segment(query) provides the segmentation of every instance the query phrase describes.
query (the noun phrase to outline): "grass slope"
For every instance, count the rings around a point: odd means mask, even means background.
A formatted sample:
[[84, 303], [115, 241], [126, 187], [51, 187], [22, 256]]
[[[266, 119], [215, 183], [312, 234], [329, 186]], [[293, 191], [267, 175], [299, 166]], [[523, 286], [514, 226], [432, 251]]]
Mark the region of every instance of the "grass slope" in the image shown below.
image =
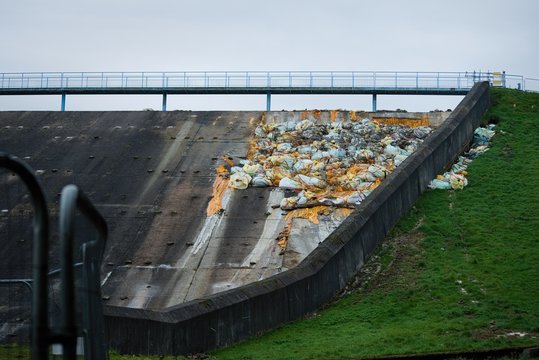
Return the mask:
[[[407, 216], [401, 220], [391, 236], [374, 257], [358, 281], [359, 287], [318, 313], [304, 320], [293, 323], [242, 344], [212, 354], [219, 359], [328, 359], [480, 349], [539, 344], [539, 94], [494, 89], [492, 93], [493, 105], [484, 120], [499, 121], [491, 149], [473, 162], [469, 168], [469, 186], [460, 191], [428, 191], [421, 197]], [[510, 335], [516, 332], [528, 333], [524, 336]]]

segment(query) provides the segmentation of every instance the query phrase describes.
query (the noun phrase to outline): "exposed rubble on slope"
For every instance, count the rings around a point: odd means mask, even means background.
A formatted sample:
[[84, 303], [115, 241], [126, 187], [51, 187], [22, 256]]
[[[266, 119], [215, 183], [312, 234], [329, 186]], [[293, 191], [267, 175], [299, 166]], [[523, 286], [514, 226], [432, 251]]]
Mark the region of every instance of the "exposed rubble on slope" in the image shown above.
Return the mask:
[[285, 210], [284, 226], [276, 238], [282, 255], [286, 251], [294, 219], [305, 219], [316, 226], [320, 215], [329, 221], [334, 229], [357, 206], [399, 165], [414, 152], [431, 131], [426, 116], [421, 118], [380, 117], [371, 119], [365, 118], [361, 120], [354, 113], [336, 112], [323, 113], [314, 111], [301, 113], [299, 117], [282, 117], [267, 115], [262, 117], [256, 129], [247, 157], [238, 161], [225, 155], [223, 164], [217, 169], [218, 177], [214, 185], [214, 194], [208, 210], [208, 216], [221, 211], [221, 198], [227, 195], [226, 187], [231, 190], [242, 190], [252, 187], [271, 187], [280, 193], [280, 203], [272, 205], [273, 209]]
[[490, 141], [495, 134], [494, 127], [496, 126], [492, 124], [485, 128], [479, 127], [475, 129], [472, 143], [469, 150], [458, 157], [457, 161], [452, 166], [450, 170], [432, 180], [428, 187], [432, 189], [448, 189], [459, 190], [468, 185], [467, 174], [467, 169], [469, 165], [475, 158], [489, 149]]
[[432, 129], [425, 126], [411, 127], [397, 124], [396, 119], [391, 119], [392, 125], [367, 119], [359, 120], [335, 118], [330, 122], [313, 117], [309, 119], [281, 121], [269, 121], [263, 118], [257, 127], [249, 158], [241, 161], [240, 166], [232, 166], [229, 186], [236, 189], [244, 189], [250, 186], [257, 187], [275, 186], [293, 193], [282, 200], [280, 207], [287, 210], [325, 205], [325, 206], [353, 208], [360, 204], [396, 166], [400, 165], [418, 146]]

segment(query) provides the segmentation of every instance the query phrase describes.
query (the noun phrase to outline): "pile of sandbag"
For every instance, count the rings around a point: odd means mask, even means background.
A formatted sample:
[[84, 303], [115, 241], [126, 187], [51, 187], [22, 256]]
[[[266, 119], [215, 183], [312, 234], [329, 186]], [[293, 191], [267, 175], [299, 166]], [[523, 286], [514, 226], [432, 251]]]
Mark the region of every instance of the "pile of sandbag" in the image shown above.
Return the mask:
[[439, 175], [429, 183], [429, 188], [434, 189], [448, 189], [459, 190], [468, 185], [467, 172], [468, 165], [478, 156], [488, 150], [491, 138], [495, 135], [494, 126], [496, 125], [492, 124], [485, 128], [481, 127], [475, 129], [472, 143], [469, 150], [459, 157], [456, 163], [452, 165], [451, 169], [442, 175]]
[[423, 126], [413, 128], [401, 125], [390, 125], [382, 124], [366, 119], [358, 121], [333, 119], [333, 121], [311, 118], [313, 119], [275, 121], [267, 122], [263, 119], [256, 128], [248, 159], [241, 161], [239, 165], [231, 167], [229, 186], [236, 189], [244, 189], [250, 186], [257, 187], [273, 186], [288, 190], [293, 194], [284, 198], [280, 207], [288, 210], [297, 208], [324, 205], [343, 207], [356, 207], [390, 173], [415, 151], [424, 138], [431, 132], [431, 128]]

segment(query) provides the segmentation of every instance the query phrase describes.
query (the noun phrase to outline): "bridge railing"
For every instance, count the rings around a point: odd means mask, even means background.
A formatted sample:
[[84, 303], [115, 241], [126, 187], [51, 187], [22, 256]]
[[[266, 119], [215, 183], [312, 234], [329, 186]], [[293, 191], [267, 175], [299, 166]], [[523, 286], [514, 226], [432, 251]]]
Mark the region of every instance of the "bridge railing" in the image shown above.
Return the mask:
[[411, 89], [450, 89], [461, 90], [470, 89], [475, 83], [483, 81], [496, 82], [501, 86], [524, 89], [525, 83], [523, 76], [503, 74], [503, 81], [501, 73], [481, 72], [391, 72], [320, 71], [310, 72], [295, 71], [263, 72], [244, 72], [234, 71], [232, 72], [39, 72], [17, 73], [0, 73], [0, 89], [54, 90], [87, 89], [139, 89], [206, 88], [253, 88], [262, 88], [270, 90], [274, 88], [326, 88]]

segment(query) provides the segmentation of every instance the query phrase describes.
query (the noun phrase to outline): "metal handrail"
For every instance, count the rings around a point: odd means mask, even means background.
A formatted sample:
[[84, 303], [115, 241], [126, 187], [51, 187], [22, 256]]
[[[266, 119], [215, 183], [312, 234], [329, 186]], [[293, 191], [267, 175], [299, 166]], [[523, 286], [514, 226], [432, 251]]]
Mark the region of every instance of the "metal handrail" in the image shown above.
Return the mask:
[[[82, 89], [137, 89], [210, 88], [244, 88], [248, 89], [259, 88], [314, 88], [318, 87], [339, 89], [344, 88], [362, 88], [427, 89], [445, 88], [450, 89], [470, 89], [475, 82], [492, 81], [496, 73], [476, 71], [466, 72], [426, 72], [396, 71], [269, 71], [196, 71], [194, 72], [39, 72], [17, 73], [0, 73], [0, 89], [53, 89], [57, 90]], [[504, 74], [505, 79], [524, 84], [524, 76]]]
[[92, 337], [84, 336], [85, 343], [84, 350], [86, 359], [106, 359], [106, 345], [104, 339], [104, 323], [101, 305], [100, 286], [100, 267], [107, 236], [107, 226], [105, 220], [89, 200], [76, 185], [66, 185], [62, 191], [59, 218], [60, 224], [61, 262], [63, 291], [61, 303], [63, 308], [63, 314], [61, 326], [61, 331], [64, 335], [64, 356], [69, 359], [75, 359], [76, 355], [77, 330], [76, 323], [74, 278], [72, 263], [73, 246], [75, 235], [75, 215], [77, 209], [90, 221], [97, 231], [97, 239], [82, 244], [83, 272], [83, 285], [87, 291], [94, 294], [94, 301], [89, 301], [87, 296], [83, 297], [83, 323], [87, 327], [81, 330]]
[[32, 294], [32, 319], [31, 348], [33, 360], [44, 360], [48, 358], [49, 327], [48, 326], [48, 304], [47, 287], [49, 236], [49, 216], [44, 193], [32, 169], [26, 164], [16, 157], [2, 152], [0, 152], [0, 167], [8, 169], [18, 175], [29, 190], [32, 204], [34, 209], [33, 228], [33, 281], [35, 285], [35, 290]]
[[[5, 285], [21, 284], [25, 285], [30, 291], [32, 294], [33, 290], [33, 279], [31, 278], [9, 278], [7, 279], [0, 279], [0, 285], [2, 285], [7, 284]], [[49, 272], [48, 271], [48, 276], [55, 275], [61, 272], [61, 269], [56, 269]], [[82, 262], [78, 262], [73, 265], [74, 268], [82, 267]]]

